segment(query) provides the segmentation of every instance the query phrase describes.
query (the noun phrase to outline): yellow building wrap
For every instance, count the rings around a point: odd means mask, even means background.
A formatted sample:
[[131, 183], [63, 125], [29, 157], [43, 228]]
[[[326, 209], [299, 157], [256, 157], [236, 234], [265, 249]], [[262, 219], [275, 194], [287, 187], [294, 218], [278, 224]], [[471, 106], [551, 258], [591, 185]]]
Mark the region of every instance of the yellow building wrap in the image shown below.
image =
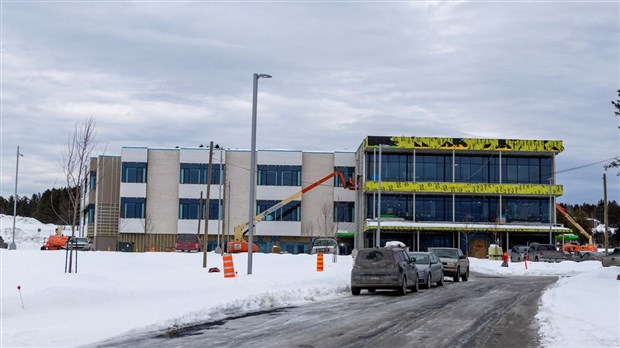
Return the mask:
[[380, 144], [388, 146], [391, 148], [408, 149], [430, 149], [453, 150], [499, 151], [547, 152], [558, 153], [564, 151], [563, 142], [560, 140], [530, 140], [508, 139], [488, 139], [466, 138], [418, 137], [396, 136], [392, 137], [367, 137], [365, 143], [365, 149], [377, 147]]
[[[550, 230], [543, 228], [529, 228], [521, 226], [512, 226], [504, 224], [496, 226], [489, 226], [481, 227], [473, 224], [469, 226], [456, 225], [451, 227], [439, 226], [426, 226], [422, 227], [413, 225], [411, 226], [390, 226], [382, 225], [380, 230], [401, 231], [405, 232], [414, 231], [427, 231], [431, 232], [446, 231], [453, 231], [451, 232], [459, 231], [461, 232], [466, 231], [479, 233], [482, 232], [518, 232], [541, 233], [548, 233]], [[554, 227], [551, 233], [558, 234], [567, 233], [571, 231], [570, 229], [563, 227]], [[365, 225], [365, 231], [376, 230], [378, 226], [371, 226]]]
[[[549, 185], [537, 184], [494, 184], [472, 183], [457, 183], [435, 182], [388, 182], [381, 182], [381, 188], [382, 192], [399, 193], [427, 193], [472, 194], [492, 194], [515, 195], [550, 195]], [[378, 182], [374, 181], [366, 181], [363, 189], [368, 192], [378, 191]], [[559, 196], [563, 195], [563, 185], [551, 185], [551, 193], [555, 196]]]

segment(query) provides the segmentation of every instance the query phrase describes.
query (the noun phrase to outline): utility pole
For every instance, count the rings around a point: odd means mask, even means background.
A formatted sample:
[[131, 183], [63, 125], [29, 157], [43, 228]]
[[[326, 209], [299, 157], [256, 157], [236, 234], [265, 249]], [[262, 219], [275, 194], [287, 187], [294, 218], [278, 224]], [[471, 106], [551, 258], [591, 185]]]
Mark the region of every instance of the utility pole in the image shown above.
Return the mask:
[[378, 249], [381, 245], [380, 246], [381, 222], [381, 195], [382, 173], [382, 146], [380, 143], [379, 148], [379, 162], [378, 191], [378, 200], [377, 204], [378, 208], [377, 224], [376, 239], [376, 243], [375, 245]]
[[207, 182], [206, 199], [205, 206], [206, 204], [205, 221], [204, 231], [203, 246], [203, 268], [207, 268], [207, 263], [208, 231], [209, 212], [210, 202], [210, 192], [212, 169], [213, 145], [213, 141], [210, 142], [209, 161], [209, 165], [207, 173]]
[[604, 201], [604, 225], [605, 229], [604, 233], [605, 253], [606, 257], [609, 253], [608, 252], [608, 207], [607, 196], [606, 177], [606, 173], [604, 173], [603, 176]]
[[224, 242], [224, 231], [227, 226], [226, 223], [225, 218], [227, 210], [226, 209], [226, 203], [228, 199], [226, 191], [226, 184], [221, 181], [220, 182], [220, 192], [223, 188], [224, 191], [222, 197], [223, 197], [221, 201], [220, 200], [221, 214], [222, 228], [220, 229], [221, 249], [221, 254], [223, 257], [224, 253], [224, 250], [226, 245], [228, 244]]
[[198, 215], [197, 213], [198, 219], [198, 223], [197, 234], [198, 238], [200, 236], [201, 224], [201, 217], [203, 205], [203, 191], [200, 192], [199, 206]]

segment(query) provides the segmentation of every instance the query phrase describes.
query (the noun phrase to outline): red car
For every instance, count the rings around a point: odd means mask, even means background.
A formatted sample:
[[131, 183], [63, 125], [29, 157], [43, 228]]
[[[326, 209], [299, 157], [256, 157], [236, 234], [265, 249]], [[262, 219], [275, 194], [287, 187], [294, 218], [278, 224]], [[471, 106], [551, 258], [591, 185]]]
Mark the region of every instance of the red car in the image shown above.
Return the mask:
[[195, 234], [179, 234], [177, 240], [175, 248], [176, 251], [186, 252], [193, 252], [191, 251], [202, 252], [202, 247], [201, 242], [199, 236]]

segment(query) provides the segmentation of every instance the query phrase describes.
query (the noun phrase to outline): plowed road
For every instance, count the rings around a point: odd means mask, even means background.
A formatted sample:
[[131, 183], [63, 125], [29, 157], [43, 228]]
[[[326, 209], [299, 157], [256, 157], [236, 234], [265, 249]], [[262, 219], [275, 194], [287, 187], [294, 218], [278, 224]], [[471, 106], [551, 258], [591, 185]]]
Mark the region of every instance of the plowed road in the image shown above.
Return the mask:
[[488, 277], [474, 273], [468, 282], [454, 283], [447, 278], [443, 287], [434, 287], [398, 297], [393, 291], [378, 291], [372, 295], [364, 290], [360, 296], [347, 296], [325, 301], [320, 301], [297, 307], [280, 308], [256, 313], [249, 313], [210, 322], [199, 323], [186, 328], [113, 339], [93, 345], [97, 347], [254, 347], [501, 347], [539, 347], [538, 326], [534, 318], [542, 291], [558, 279], [554, 277]]

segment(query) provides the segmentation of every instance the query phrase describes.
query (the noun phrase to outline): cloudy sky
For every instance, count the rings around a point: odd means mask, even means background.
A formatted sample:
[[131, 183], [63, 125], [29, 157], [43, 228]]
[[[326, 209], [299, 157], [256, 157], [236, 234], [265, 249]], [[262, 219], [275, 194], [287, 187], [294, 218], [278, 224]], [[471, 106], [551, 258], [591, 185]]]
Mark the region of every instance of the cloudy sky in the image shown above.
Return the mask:
[[[24, 155], [19, 162], [19, 195], [30, 194], [65, 185], [59, 159], [73, 128], [91, 116], [96, 120], [98, 147], [95, 154], [120, 154], [121, 146], [192, 147], [212, 141], [226, 148], [249, 149], [251, 130], [252, 73], [269, 73], [274, 78], [259, 81], [258, 149], [356, 150], [366, 135], [473, 137], [564, 140], [565, 151], [557, 157], [557, 171], [579, 167], [620, 156], [619, 122], [609, 101], [617, 99], [620, 86], [620, 6], [617, 1], [583, 2], [352, 2], [293, 1], [279, 2], [243, 2], [3, 1], [1, 5], [1, 149], [1, 195], [8, 198], [14, 191], [16, 145]], [[571, 203], [595, 202], [602, 198], [603, 163], [557, 174], [566, 194], [559, 201]], [[610, 199], [620, 200], [620, 181], [613, 171], [607, 175]]]

